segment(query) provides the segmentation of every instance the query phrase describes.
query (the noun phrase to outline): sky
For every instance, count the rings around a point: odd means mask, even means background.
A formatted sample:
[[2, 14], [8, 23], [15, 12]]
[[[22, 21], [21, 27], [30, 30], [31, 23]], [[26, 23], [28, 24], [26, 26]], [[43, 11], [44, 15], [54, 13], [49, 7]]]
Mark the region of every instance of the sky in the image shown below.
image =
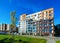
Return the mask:
[[19, 16], [26, 13], [26, 14], [30, 14], [41, 11], [46, 9], [53, 8], [54, 8], [54, 23], [55, 25], [60, 24], [60, 1], [58, 0], [0, 0], [0, 24], [4, 23], [9, 24], [11, 23], [10, 15], [10, 11], [11, 12], [15, 10], [16, 10], [16, 16], [18, 19], [19, 21]]

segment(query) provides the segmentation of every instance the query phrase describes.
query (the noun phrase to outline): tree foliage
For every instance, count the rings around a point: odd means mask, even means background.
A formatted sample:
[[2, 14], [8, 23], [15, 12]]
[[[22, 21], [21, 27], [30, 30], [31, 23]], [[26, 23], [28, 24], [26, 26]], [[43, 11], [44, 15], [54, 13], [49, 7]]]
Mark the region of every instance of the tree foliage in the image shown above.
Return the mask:
[[11, 22], [10, 26], [11, 30], [15, 31], [14, 30], [15, 26], [16, 28], [16, 16], [15, 18], [16, 11], [12, 12], [10, 12]]
[[58, 24], [54, 26], [55, 36], [60, 36], [60, 24]]

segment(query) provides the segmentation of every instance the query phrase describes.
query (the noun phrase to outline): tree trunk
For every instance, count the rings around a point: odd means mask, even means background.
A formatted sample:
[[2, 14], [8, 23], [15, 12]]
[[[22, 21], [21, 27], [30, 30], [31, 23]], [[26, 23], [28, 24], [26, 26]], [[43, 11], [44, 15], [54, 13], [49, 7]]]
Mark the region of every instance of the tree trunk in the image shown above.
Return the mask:
[[12, 37], [11, 38], [11, 43], [14, 43], [14, 31], [12, 27], [11, 34]]

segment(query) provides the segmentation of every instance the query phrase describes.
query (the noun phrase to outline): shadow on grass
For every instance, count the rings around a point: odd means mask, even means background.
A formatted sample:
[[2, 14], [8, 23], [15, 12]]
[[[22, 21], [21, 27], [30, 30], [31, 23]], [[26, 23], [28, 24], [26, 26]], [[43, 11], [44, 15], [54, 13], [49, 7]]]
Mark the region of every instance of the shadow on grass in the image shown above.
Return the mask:
[[21, 40], [21, 39], [18, 40], [14, 40], [11, 38], [10, 39], [6, 38], [1, 40], [0, 39], [0, 43], [12, 43], [11, 41], [13, 40], [14, 41], [14, 43], [29, 43], [31, 42]]

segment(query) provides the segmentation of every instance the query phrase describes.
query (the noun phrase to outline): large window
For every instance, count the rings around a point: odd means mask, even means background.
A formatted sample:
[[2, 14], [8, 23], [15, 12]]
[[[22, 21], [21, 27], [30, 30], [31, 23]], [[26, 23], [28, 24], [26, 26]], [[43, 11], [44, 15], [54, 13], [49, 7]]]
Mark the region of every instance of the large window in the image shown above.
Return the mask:
[[36, 32], [36, 30], [33, 31]]
[[37, 28], [35, 27], [37, 26], [33, 26], [33, 29]]
[[51, 13], [51, 11], [48, 12]]
[[50, 33], [52, 33], [52, 27], [50, 27]]
[[49, 16], [52, 16], [52, 14], [49, 14]]
[[32, 22], [34, 20], [30, 19], [29, 22]]
[[28, 30], [28, 32], [32, 32], [32, 30]]
[[49, 20], [49, 22], [53, 22], [53, 20]]
[[49, 22], [49, 26], [52, 26], [51, 22], [50, 24]]
[[35, 14], [34, 16], [36, 16]]
[[28, 18], [30, 18], [30, 16], [25, 17]]
[[52, 13], [54, 11], [50, 10], [49, 13]]
[[48, 22], [48, 20], [44, 20], [44, 22]]
[[25, 21], [28, 22], [28, 20]]
[[47, 24], [44, 24], [44, 26], [47, 26]]
[[46, 28], [45, 27], [44, 32], [48, 32], [50, 31]]

